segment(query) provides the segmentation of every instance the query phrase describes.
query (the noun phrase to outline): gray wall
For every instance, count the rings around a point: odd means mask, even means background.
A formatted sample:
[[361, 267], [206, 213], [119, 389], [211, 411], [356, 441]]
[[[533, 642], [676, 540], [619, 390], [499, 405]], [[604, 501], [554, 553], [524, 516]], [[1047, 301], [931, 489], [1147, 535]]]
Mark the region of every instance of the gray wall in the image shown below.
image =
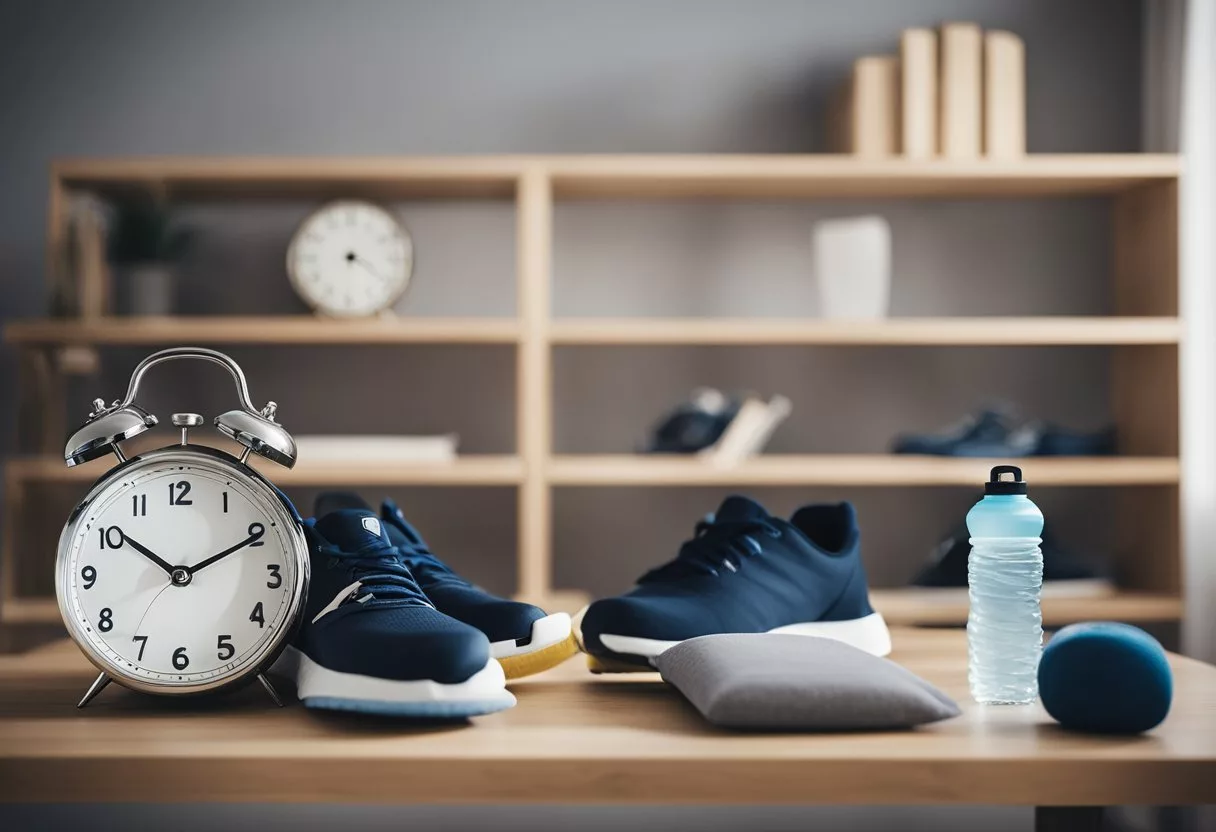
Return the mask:
[[[13, 2], [0, 14], [0, 320], [42, 314], [46, 165], [53, 156], [168, 154], [442, 154], [516, 152], [797, 152], [817, 149], [823, 100], [857, 54], [893, 50], [900, 28], [962, 18], [1019, 32], [1027, 44], [1029, 147], [1035, 153], [1138, 150], [1141, 6], [1133, 0], [896, 0], [521, 2]], [[889, 216], [895, 232], [895, 314], [1099, 313], [1108, 310], [1109, 228], [1101, 201], [1037, 202], [750, 203], [715, 205], [560, 204], [556, 214], [555, 307], [558, 314], [759, 315], [815, 313], [809, 274], [809, 225], [816, 218], [877, 211]], [[898, 429], [934, 427], [987, 400], [1011, 398], [1031, 415], [1094, 428], [1110, 416], [1101, 350], [562, 348], [555, 361], [557, 451], [628, 452], [660, 412], [695, 385], [712, 384], [790, 395], [796, 414], [772, 442], [776, 451], [880, 451]], [[259, 398], [276, 397], [288, 427], [299, 432], [457, 429], [469, 451], [509, 451], [513, 440], [513, 362], [508, 348], [235, 349]], [[717, 490], [568, 489], [556, 494], [557, 584], [613, 593], [671, 550], [718, 497]], [[405, 315], [513, 313], [513, 213], [505, 203], [399, 205], [417, 241], [416, 286], [400, 307]], [[201, 237], [184, 268], [183, 312], [302, 312], [283, 275], [282, 250], [309, 203], [190, 207]], [[970, 501], [968, 490], [779, 490], [755, 492], [783, 512], [806, 500], [851, 498], [859, 501], [875, 584], [902, 583]], [[513, 491], [404, 489], [394, 493], [443, 555], [492, 589], [510, 590], [515, 531]], [[1101, 556], [1107, 496], [1046, 489], [1046, 512], [1078, 547]], [[229, 402], [226, 382], [209, 372], [161, 376], [153, 407], [214, 413]], [[106, 351], [103, 377], [75, 385], [72, 422], [93, 394], [117, 395], [141, 349]], [[12, 448], [14, 359], [9, 351], [0, 365], [0, 431]], [[49, 493], [49, 528], [74, 495]]]

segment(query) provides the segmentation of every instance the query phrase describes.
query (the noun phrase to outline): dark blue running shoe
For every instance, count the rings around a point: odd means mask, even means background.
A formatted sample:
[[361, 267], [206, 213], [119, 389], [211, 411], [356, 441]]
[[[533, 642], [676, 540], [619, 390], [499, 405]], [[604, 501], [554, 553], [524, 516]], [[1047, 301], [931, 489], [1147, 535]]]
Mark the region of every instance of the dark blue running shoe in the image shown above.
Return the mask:
[[644, 575], [633, 590], [621, 596], [596, 601], [588, 607], [581, 619], [581, 636], [592, 670], [651, 670], [651, 659], [683, 640], [710, 634], [779, 632], [833, 638], [880, 656], [890, 653], [890, 636], [882, 616], [870, 607], [854, 509], [850, 503], [804, 506], [788, 521], [769, 515], [762, 506], [742, 496], [727, 497], [716, 513], [697, 524], [695, 536], [683, 544], [676, 559]]
[[[384, 500], [381, 509], [381, 516], [387, 535], [426, 596], [439, 611], [481, 631], [491, 642], [490, 653], [501, 664], [508, 680], [541, 672], [563, 662], [577, 652], [577, 642], [573, 634], [570, 616], [566, 613], [548, 614], [537, 606], [502, 598], [482, 590], [460, 576], [431, 552], [421, 535], [407, 522], [402, 512], [392, 500]], [[369, 508], [362, 498], [350, 492], [328, 492], [319, 496], [316, 504], [317, 514], [340, 508]]]
[[502, 710], [516, 703], [506, 688], [503, 670], [490, 655], [488, 639], [478, 630], [435, 610], [401, 559], [380, 519], [371, 511], [346, 508], [305, 523], [312, 561], [311, 580], [304, 625], [294, 645], [287, 648], [274, 669], [296, 679], [298, 696], [307, 707], [429, 718], [467, 717]]

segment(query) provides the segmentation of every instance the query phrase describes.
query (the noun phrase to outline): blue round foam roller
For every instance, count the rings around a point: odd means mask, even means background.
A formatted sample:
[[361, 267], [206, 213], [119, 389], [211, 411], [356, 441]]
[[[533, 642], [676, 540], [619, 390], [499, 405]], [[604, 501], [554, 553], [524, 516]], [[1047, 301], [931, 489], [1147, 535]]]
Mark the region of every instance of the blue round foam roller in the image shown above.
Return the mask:
[[1172, 675], [1165, 652], [1160, 643], [1143, 630], [1126, 624], [1109, 622], [1089, 622], [1064, 627], [1051, 639], [1043, 652], [1038, 671], [1040, 696], [1047, 712], [1065, 728], [1080, 731], [1113, 734], [1133, 734], [1149, 730], [1162, 722], [1169, 711], [1173, 688]]

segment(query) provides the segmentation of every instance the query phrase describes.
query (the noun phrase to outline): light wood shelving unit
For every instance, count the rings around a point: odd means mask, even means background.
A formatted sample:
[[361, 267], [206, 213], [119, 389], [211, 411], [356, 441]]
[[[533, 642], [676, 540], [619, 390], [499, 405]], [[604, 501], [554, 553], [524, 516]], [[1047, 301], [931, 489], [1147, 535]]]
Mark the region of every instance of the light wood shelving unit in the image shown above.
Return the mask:
[[[1178, 314], [1176, 205], [1180, 163], [1174, 155], [1039, 155], [1011, 161], [867, 160], [841, 156], [515, 156], [423, 158], [187, 158], [61, 161], [51, 171], [47, 244], [56, 251], [64, 238], [68, 195], [82, 191], [113, 200], [146, 189], [176, 200], [305, 199], [352, 196], [386, 199], [501, 199], [515, 202], [517, 311], [516, 318], [381, 318], [345, 322], [298, 316], [123, 319], [102, 317], [14, 322], [3, 333], [22, 366], [23, 455], [5, 464], [5, 517], [0, 552], [0, 622], [56, 620], [53, 600], [15, 596], [14, 555], [26, 488], [32, 483], [88, 483], [100, 475], [102, 463], [67, 470], [59, 456], [65, 425], [63, 388], [66, 350], [114, 345], [229, 344], [500, 344], [515, 350], [517, 358], [517, 438], [513, 455], [462, 457], [451, 465], [309, 464], [267, 472], [282, 486], [486, 485], [519, 489], [518, 590], [526, 598], [553, 598], [552, 488], [593, 486], [975, 486], [993, 461], [864, 455], [767, 455], [727, 470], [687, 458], [553, 454], [552, 363], [554, 347], [583, 345], [1028, 346], [1102, 346], [1111, 348], [1113, 409], [1121, 444], [1119, 457], [1026, 459], [1027, 474], [1040, 485], [1114, 488], [1129, 504], [1116, 563], [1128, 589], [1108, 598], [1045, 601], [1045, 619], [1055, 625], [1086, 618], [1176, 622], [1182, 612], [1182, 570], [1179, 538], [1178, 353], [1184, 334]], [[555, 319], [551, 306], [551, 264], [554, 203], [561, 200], [654, 199], [1016, 198], [1102, 196], [1112, 202], [1114, 316], [918, 318], [851, 323], [807, 319]], [[906, 591], [874, 591], [876, 605], [894, 623], [959, 624], [966, 606]]]

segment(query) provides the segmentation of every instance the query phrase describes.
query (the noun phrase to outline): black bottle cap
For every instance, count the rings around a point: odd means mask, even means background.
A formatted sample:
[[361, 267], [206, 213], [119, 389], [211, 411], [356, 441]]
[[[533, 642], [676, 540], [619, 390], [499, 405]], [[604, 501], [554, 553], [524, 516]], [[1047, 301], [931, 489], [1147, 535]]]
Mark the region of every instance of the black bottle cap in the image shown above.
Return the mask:
[[[1023, 479], [1021, 468], [1010, 465], [999, 465], [992, 468], [990, 474], [990, 479], [985, 485], [985, 495], [1024, 495], [1028, 493], [1027, 483]], [[1002, 475], [1009, 475], [1013, 478], [1002, 478]]]

